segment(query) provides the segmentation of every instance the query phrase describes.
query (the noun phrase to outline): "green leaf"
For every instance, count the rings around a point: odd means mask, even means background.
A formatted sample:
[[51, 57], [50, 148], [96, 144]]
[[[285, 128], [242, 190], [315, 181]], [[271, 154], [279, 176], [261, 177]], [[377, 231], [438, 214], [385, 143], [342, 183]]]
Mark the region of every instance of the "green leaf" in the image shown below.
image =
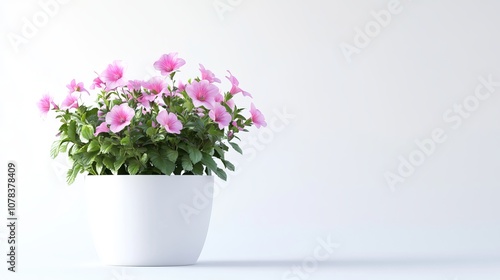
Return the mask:
[[87, 146], [86, 144], [84, 145], [80, 147], [79, 146], [77, 151], [76, 149], [76, 152], [73, 153], [73, 155], [80, 154], [86, 152], [87, 152]]
[[231, 142], [228, 143], [233, 147], [233, 149], [237, 151], [238, 153], [243, 154], [243, 152], [241, 148], [240, 148], [238, 144]]
[[200, 150], [194, 147], [189, 146], [191, 147], [188, 148], [189, 156], [193, 164], [200, 162], [203, 156]]
[[61, 144], [61, 141], [58, 140], [53, 142], [50, 150], [50, 155], [52, 159], [56, 158], [59, 153], [59, 149]]
[[67, 150], [68, 142], [66, 142], [68, 141], [64, 142], [60, 145], [59, 150], [59, 152], [65, 153]]
[[104, 166], [102, 162], [100, 161], [96, 161], [96, 167], [95, 167], [97, 174], [101, 174], [102, 171]]
[[141, 156], [140, 161], [144, 166], [147, 162], [148, 158], [148, 157], [147, 153], [145, 153]]
[[204, 169], [203, 165], [199, 162], [199, 163], [193, 165], [193, 169], [192, 170], [193, 174], [198, 175], [203, 175], [203, 169]]
[[216, 168], [218, 169], [212, 171], [220, 178], [225, 181], [227, 180], [227, 175], [223, 169], [219, 168]]
[[130, 137], [128, 136], [126, 137], [125, 137], [120, 140], [120, 144], [124, 146], [128, 145], [129, 143], [130, 145]]
[[226, 160], [223, 160], [223, 163], [226, 168], [231, 171], [235, 171], [235, 166], [230, 162]]
[[216, 152], [217, 156], [216, 154], [215, 156], [221, 159], [222, 161], [224, 158], [224, 150], [219, 146], [214, 146], [214, 148]]
[[176, 150], [171, 149], [167, 149], [166, 151], [167, 157], [170, 161], [175, 162], [176, 162], [176, 161], [178, 157], [178, 151]]
[[127, 170], [130, 175], [136, 175], [139, 171], [142, 165], [140, 161], [136, 159], [134, 159], [128, 163], [128, 165]]
[[76, 121], [72, 120], [74, 121], [71, 121], [68, 127], [67, 133], [68, 137], [72, 143], [76, 142]]
[[85, 151], [77, 153], [73, 155], [72, 156], [73, 160], [74, 160], [78, 163], [83, 167], [85, 168], [92, 164], [98, 153], [99, 152], [89, 152], [91, 153], [86, 152], [86, 148], [85, 146], [80, 149], [80, 150], [84, 149]]
[[[102, 153], [106, 154], [110, 152], [113, 147], [113, 142], [111, 140], [107, 139], [101, 144], [101, 149], [100, 147], [101, 153]], [[106, 141], [107, 140], [109, 141]]]
[[100, 150], [100, 146], [98, 141], [94, 139], [95, 140], [93, 140], [89, 143], [87, 148], [87, 152], [91, 152], [98, 151]]
[[72, 168], [68, 170], [66, 180], [67, 180], [67, 184], [69, 185], [73, 184], [79, 172], [80, 174], [83, 170], [81, 166], [75, 162]]
[[150, 158], [153, 165], [160, 170], [163, 174], [168, 175], [170, 175], [175, 169], [175, 163], [171, 162], [168, 158], [167, 155], [167, 151], [163, 149], [158, 150], [160, 151], [155, 150], [151, 150], [148, 154]]
[[212, 156], [206, 153], [203, 153], [202, 156], [201, 162], [211, 170], [215, 172], [218, 169], [217, 164], [212, 157]]
[[121, 155], [117, 157], [114, 163], [114, 170], [118, 171], [125, 162], [126, 161], [126, 157], [123, 155]]
[[151, 137], [152, 136], [156, 134], [156, 129], [152, 127], [150, 127], [146, 130], [146, 134]]
[[188, 155], [184, 155], [181, 160], [182, 166], [184, 170], [188, 171], [192, 171], [193, 169], [193, 165]]
[[164, 140], [165, 140], [165, 135], [163, 134], [157, 134], [152, 137], [153, 142], [160, 142]]
[[112, 157], [107, 157], [103, 159], [103, 163], [106, 168], [110, 170], [113, 174], [115, 174], [114, 165], [115, 159]]

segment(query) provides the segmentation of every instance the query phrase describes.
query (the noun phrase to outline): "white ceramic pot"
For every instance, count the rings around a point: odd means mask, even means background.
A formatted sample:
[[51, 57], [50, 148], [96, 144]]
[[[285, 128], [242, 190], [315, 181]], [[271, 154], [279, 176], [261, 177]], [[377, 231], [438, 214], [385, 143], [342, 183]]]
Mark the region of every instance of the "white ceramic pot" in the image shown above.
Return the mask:
[[214, 176], [178, 176], [156, 175], [104, 175], [102, 176], [86, 176], [85, 183], [88, 217], [97, 252], [102, 262], [107, 265], [148, 266], [190, 265], [196, 263], [204, 245], [209, 225], [212, 206]]

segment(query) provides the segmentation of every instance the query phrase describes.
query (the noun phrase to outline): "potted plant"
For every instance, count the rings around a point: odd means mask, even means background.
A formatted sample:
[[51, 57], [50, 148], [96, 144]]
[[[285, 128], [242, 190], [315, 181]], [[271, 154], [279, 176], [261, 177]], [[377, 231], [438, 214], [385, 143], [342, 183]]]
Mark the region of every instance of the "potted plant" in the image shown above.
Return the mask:
[[37, 104], [43, 115], [53, 112], [61, 124], [56, 139], [49, 152], [54, 159], [60, 153], [66, 153], [72, 164], [67, 174], [67, 184], [72, 184], [79, 173], [84, 173], [90, 224], [98, 254], [105, 264], [147, 266], [192, 264], [196, 262], [204, 245], [211, 213], [211, 195], [205, 208], [187, 222], [182, 216], [182, 205], [192, 205], [195, 194], [200, 192], [213, 193], [214, 175], [226, 181], [226, 170], [234, 171], [234, 165], [224, 157], [230, 149], [243, 153], [235, 140], [239, 133], [254, 125], [259, 128], [266, 125], [263, 114], [251, 104], [249, 110], [235, 104], [235, 95], [251, 98], [250, 94], [240, 88], [238, 80], [229, 72], [230, 89], [222, 93], [218, 85], [222, 81], [200, 64], [201, 75], [184, 83], [175, 80], [176, 75], [185, 63], [175, 52], [161, 56], [153, 65], [160, 72], [158, 76], [145, 81], [126, 79], [122, 62], [115, 61], [96, 77], [87, 91], [83, 83], [72, 80], [67, 86], [68, 92], [62, 103], [56, 103], [48, 93]]

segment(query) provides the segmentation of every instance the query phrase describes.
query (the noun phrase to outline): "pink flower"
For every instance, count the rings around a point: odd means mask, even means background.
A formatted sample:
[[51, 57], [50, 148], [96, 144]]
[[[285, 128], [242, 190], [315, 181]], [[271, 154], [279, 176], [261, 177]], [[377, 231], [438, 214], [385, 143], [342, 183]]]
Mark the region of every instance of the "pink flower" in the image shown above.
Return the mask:
[[237, 129], [237, 131], [242, 131], [243, 129], [243, 127], [239, 127], [236, 121], [234, 121], [230, 124], [233, 124], [231, 125]]
[[122, 65], [121, 61], [115, 61], [111, 64], [109, 64], [105, 71], [102, 72], [99, 78], [106, 84], [106, 88], [110, 90], [115, 89], [118, 87], [126, 85], [127, 82], [125, 80], [123, 76], [124, 68]]
[[205, 109], [201, 108], [197, 108], [197, 115], [200, 117], [204, 117], [205, 115]]
[[202, 80], [206, 80], [210, 82], [211, 83], [215, 82], [220, 83], [221, 81], [220, 79], [216, 78], [213, 72], [204, 68], [205, 67], [201, 64], [199, 64], [200, 68], [201, 69], [199, 69], [202, 75]]
[[183, 82], [182, 84], [182, 81], [179, 81], [178, 86], [177, 85], [178, 91], [177, 89], [178, 93], [184, 92], [183, 91], [185, 90], [186, 86]]
[[143, 87], [149, 90], [154, 94], [156, 95], [158, 94], [162, 94], [167, 92], [167, 88], [168, 86], [166, 82], [163, 78], [159, 77], [154, 77], [144, 83]]
[[135, 112], [132, 108], [129, 107], [127, 103], [123, 103], [123, 104], [113, 107], [110, 112], [106, 116], [106, 123], [110, 125], [110, 130], [115, 133], [120, 131], [130, 124], [134, 116]]
[[151, 95], [145, 94], [144, 93], [136, 100], [141, 103], [144, 108], [148, 110], [152, 107], [151, 106], [150, 102], [154, 100], [156, 96], [155, 95]]
[[219, 125], [219, 129], [223, 129], [224, 127], [228, 126], [231, 121], [231, 116], [226, 110], [226, 108], [218, 103], [215, 103], [215, 104], [212, 110], [210, 110], [209, 115], [210, 118]]
[[88, 92], [86, 93], [90, 94], [84, 87], [84, 86], [83, 82], [77, 83], [76, 82], [74, 78], [67, 86], [68, 90], [69, 88], [69, 93], [78, 92]]
[[215, 102], [215, 98], [219, 93], [219, 89], [214, 85], [205, 80], [198, 82], [196, 81], [191, 84], [186, 86], [186, 91], [188, 95], [193, 101], [195, 107], [203, 106], [211, 110]]
[[154, 68], [157, 70], [161, 71], [161, 75], [167, 76], [168, 75], [172, 72], [178, 69], [185, 64], [185, 60], [181, 59], [182, 58], [177, 58], [177, 53], [168, 53], [170, 54], [165, 54], [161, 56], [159, 60], [154, 63]]
[[60, 108], [65, 109], [78, 108], [79, 106], [78, 101], [79, 95], [77, 95], [74, 91], [73, 93], [69, 93], [63, 101]]
[[179, 81], [177, 86], [175, 87], [178, 88], [174, 91], [172, 91], [170, 92], [171, 96], [176, 96], [183, 97], [182, 92], [186, 90], [185, 89], [186, 85], [181, 81]]
[[219, 93], [215, 95], [214, 100], [216, 103], [221, 103], [224, 99], [223, 95]]
[[163, 126], [166, 130], [167, 132], [175, 134], [180, 134], [180, 130], [183, 128], [182, 124], [174, 113], [168, 113], [167, 111], [163, 110], [158, 115], [156, 119], [159, 124]]
[[127, 85], [127, 88], [131, 91], [141, 91], [141, 89], [143, 82], [139, 80], [130, 80]]
[[235, 104], [234, 100], [233, 99], [229, 99], [226, 103], [228, 106], [229, 108], [230, 106], [231, 110], [234, 110]]
[[97, 127], [95, 132], [94, 135], [95, 136], [99, 135], [101, 133], [106, 133], [110, 131], [108, 127], [108, 124], [105, 122], [102, 123]]
[[262, 114], [260, 110], [256, 109], [256, 108], [252, 102], [250, 111], [251, 115], [251, 118], [253, 122], [256, 126], [258, 128], [267, 126], [264, 115]]
[[104, 120], [105, 114], [102, 110], [98, 110], [97, 115], [99, 120]]
[[232, 74], [228, 69], [228, 73], [231, 75], [228, 77], [226, 76], [227, 79], [231, 82], [232, 86], [231, 90], [230, 91], [231, 94], [234, 95], [240, 92], [242, 92], [243, 95], [246, 96], [252, 97], [251, 94], [245, 91], [244, 91], [240, 88], [239, 87], [239, 82]]
[[53, 101], [52, 97], [48, 94], [46, 94], [38, 101], [37, 105], [42, 115], [47, 115], [51, 108], [51, 104], [54, 104]]
[[93, 81], [92, 85], [90, 87], [91, 90], [94, 90], [96, 88], [102, 88], [103, 84], [104, 84], [102, 80], [98, 77], [96, 77]]

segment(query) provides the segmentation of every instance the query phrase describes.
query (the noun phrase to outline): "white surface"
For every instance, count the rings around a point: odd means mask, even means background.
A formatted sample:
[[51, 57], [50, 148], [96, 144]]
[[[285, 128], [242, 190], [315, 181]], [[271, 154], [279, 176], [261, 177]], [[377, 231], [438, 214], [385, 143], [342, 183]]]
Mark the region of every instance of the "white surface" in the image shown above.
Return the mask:
[[[500, 193], [498, 172], [500, 165], [500, 92], [498, 87], [469, 114], [457, 119], [455, 107], [472, 98], [482, 76], [500, 82], [499, 59], [500, 41], [498, 34], [500, 2], [492, 0], [478, 1], [399, 1], [402, 8], [380, 32], [348, 62], [340, 47], [343, 42], [353, 44], [358, 28], [363, 29], [375, 19], [372, 13], [387, 9], [389, 0], [328, 1], [229, 1], [235, 6], [220, 19], [211, 0], [176, 1], [69, 1], [15, 53], [6, 34], [22, 31], [23, 17], [31, 17], [41, 9], [36, 0], [10, 1], [0, 3], [2, 35], [0, 63], [2, 94], [0, 105], [0, 123], [2, 131], [1, 163], [13, 158], [19, 165], [20, 267], [24, 272], [17, 279], [80, 279], [111, 279], [112, 269], [98, 267], [89, 230], [85, 223], [84, 198], [81, 182], [67, 188], [59, 175], [65, 159], [50, 160], [48, 153], [56, 127], [55, 121], [41, 121], [34, 103], [48, 90], [60, 101], [66, 93], [65, 85], [75, 78], [88, 86], [95, 74], [116, 58], [127, 62], [129, 77], [140, 78], [151, 76], [152, 64], [161, 54], [176, 51], [188, 62], [180, 77], [198, 75], [198, 62], [222, 78], [228, 68], [239, 80], [242, 88], [253, 94], [256, 106], [266, 115], [270, 128], [264, 132], [253, 130], [244, 137], [245, 156], [232, 155], [238, 163], [239, 172], [233, 175], [214, 201], [213, 214], [205, 247], [200, 258], [209, 262], [241, 260], [302, 260], [313, 253], [319, 238], [330, 237], [341, 245], [330, 257], [342, 263], [319, 269], [310, 279], [470, 279], [499, 279], [498, 264], [477, 264], [475, 260], [499, 258], [500, 254]], [[271, 266], [233, 265], [221, 262], [213, 266], [131, 271], [137, 279], [163, 279], [168, 276], [190, 279], [219, 278], [279, 279], [292, 264]], [[414, 141], [431, 137], [435, 129], [442, 129], [446, 138], [404, 182], [391, 189], [384, 178], [385, 172], [396, 172], [402, 155], [405, 159], [418, 148]], [[397, 259], [435, 260], [429, 264], [403, 265]], [[438, 261], [452, 258], [471, 260], [463, 264], [443, 264]], [[0, 209], [5, 209], [4, 191], [0, 191]], [[358, 260], [373, 260], [373, 265], [359, 265]]]
[[124, 175], [115, 176], [85, 176], [85, 182], [86, 198], [89, 224], [98, 254], [104, 265], [143, 266], [191, 265], [196, 263], [202, 250], [207, 235], [212, 207], [214, 178], [210, 176], [165, 176], [143, 175], [130, 176]]

